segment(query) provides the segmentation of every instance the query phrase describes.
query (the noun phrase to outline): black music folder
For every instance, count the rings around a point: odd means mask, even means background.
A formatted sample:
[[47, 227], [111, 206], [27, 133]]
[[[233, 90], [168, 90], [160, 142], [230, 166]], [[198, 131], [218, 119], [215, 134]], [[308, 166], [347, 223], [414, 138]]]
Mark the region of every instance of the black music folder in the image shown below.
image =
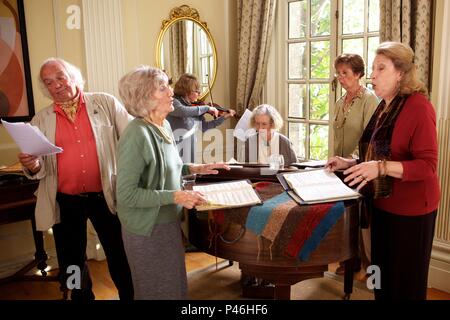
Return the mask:
[[276, 175], [280, 183], [293, 200], [302, 205], [307, 204], [323, 203], [344, 200], [356, 199], [362, 196], [361, 194], [347, 186], [346, 184], [333, 173], [329, 172], [324, 169], [319, 169], [315, 170], [308, 170], [291, 173], [281, 173]]

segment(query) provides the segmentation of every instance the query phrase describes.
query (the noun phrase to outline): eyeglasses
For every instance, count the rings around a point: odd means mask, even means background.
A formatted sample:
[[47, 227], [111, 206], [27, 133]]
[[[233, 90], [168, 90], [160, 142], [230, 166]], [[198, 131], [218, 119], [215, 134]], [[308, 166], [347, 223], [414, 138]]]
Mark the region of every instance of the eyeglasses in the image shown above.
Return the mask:
[[336, 78], [344, 78], [348, 76], [348, 74], [346, 73], [335, 73], [334, 76]]

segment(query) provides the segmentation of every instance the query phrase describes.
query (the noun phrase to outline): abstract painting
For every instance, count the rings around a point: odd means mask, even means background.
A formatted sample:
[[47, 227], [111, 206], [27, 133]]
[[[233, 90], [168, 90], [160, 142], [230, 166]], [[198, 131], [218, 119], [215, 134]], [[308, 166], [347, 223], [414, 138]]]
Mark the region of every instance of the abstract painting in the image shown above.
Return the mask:
[[0, 118], [10, 121], [29, 121], [34, 114], [34, 108], [31, 81], [26, 31], [23, 0], [0, 0]]

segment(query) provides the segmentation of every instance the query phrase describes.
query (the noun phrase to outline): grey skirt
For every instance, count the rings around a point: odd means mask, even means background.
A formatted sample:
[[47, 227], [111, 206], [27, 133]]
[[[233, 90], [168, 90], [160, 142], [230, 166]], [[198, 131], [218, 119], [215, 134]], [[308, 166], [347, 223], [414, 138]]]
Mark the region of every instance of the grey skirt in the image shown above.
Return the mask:
[[151, 236], [142, 236], [131, 233], [122, 228], [122, 235], [125, 248], [132, 275], [134, 288], [134, 296], [135, 300], [174, 300], [187, 299], [187, 279], [185, 265], [185, 260], [184, 247], [182, 242], [180, 222], [176, 221], [168, 223], [155, 225], [153, 230]]

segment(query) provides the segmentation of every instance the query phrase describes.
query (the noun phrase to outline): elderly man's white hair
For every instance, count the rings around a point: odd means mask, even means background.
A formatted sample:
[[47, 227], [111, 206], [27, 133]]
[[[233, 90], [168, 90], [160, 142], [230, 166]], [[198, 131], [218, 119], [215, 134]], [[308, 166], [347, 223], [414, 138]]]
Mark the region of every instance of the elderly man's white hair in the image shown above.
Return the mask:
[[66, 72], [71, 80], [76, 86], [79, 90], [83, 90], [85, 82], [82, 75], [81, 70], [70, 63], [62, 59], [51, 57], [53, 58], [46, 59], [41, 66], [39, 74], [39, 80], [40, 88], [43, 94], [48, 98], [53, 99], [49, 92], [41, 77], [41, 75], [43, 68], [50, 64], [59, 64]]

